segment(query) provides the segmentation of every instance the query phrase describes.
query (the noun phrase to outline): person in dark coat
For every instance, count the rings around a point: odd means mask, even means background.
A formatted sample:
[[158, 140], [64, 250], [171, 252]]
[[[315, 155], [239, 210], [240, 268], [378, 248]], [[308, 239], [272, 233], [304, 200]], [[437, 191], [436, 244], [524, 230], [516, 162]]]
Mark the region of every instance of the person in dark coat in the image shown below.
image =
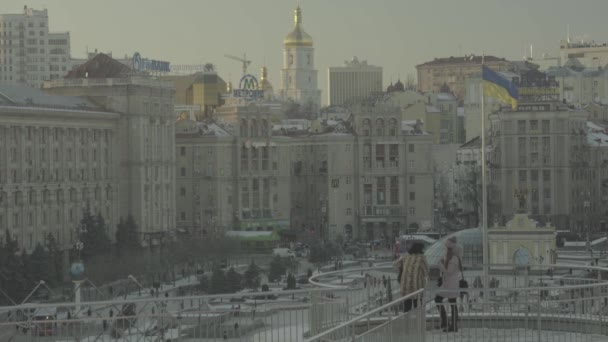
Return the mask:
[[[407, 253], [392, 264], [399, 272], [398, 279], [400, 286], [400, 292], [402, 296], [406, 296], [426, 286], [428, 275], [428, 266], [426, 258], [424, 254], [424, 244], [417, 241], [413, 243]], [[404, 301], [404, 311], [406, 312], [416, 307], [419, 299], [411, 298]]]

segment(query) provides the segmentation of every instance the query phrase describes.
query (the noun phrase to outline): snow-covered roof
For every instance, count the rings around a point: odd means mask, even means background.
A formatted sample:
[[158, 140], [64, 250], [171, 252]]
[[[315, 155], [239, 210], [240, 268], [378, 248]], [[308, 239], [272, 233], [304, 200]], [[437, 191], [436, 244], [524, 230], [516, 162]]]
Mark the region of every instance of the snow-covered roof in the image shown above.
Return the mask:
[[458, 99], [453, 95], [454, 94], [449, 93], [438, 93], [437, 96], [437, 100], [446, 101], [454, 101]]
[[[586, 247], [587, 245], [587, 241], [565, 241], [564, 243], [564, 247]], [[589, 242], [589, 246], [594, 246], [605, 242], [608, 241], [608, 237], [602, 237]]]
[[92, 102], [83, 97], [55, 95], [48, 94], [41, 90], [24, 85], [18, 84], [12, 84], [0, 83], [0, 105], [18, 106], [41, 107], [59, 108], [89, 110], [99, 110], [100, 108]]
[[199, 129], [200, 134], [203, 135], [212, 135], [218, 137], [227, 137], [232, 135], [227, 131], [225, 127], [220, 126], [218, 123], [212, 121], [208, 121], [206, 122], [198, 122], [196, 123]]
[[608, 128], [605, 128], [592, 122], [587, 122], [587, 142], [590, 146], [599, 147], [608, 147]]

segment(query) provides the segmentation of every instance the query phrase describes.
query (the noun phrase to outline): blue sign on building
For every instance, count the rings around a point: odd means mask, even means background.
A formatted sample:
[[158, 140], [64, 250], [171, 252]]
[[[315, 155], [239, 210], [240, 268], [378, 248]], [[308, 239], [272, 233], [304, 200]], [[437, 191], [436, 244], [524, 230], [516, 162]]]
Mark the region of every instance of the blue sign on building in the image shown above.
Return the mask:
[[151, 60], [143, 58], [141, 56], [137, 51], [132, 58], [133, 69], [136, 71], [147, 71], [166, 72], [170, 72], [170, 62]]
[[264, 98], [264, 91], [258, 89], [258, 82], [256, 77], [250, 74], [245, 74], [241, 79], [239, 83], [239, 89], [233, 89], [233, 97], [254, 98]]

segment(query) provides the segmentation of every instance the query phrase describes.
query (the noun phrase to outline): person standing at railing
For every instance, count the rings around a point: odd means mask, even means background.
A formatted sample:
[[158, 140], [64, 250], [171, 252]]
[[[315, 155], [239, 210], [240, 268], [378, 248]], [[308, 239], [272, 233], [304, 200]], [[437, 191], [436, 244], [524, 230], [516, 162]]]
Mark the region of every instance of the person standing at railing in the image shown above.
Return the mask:
[[[440, 312], [441, 324], [441, 329], [447, 332], [454, 332], [458, 331], [457, 327], [458, 315], [457, 298], [459, 293], [461, 274], [461, 261], [462, 249], [455, 237], [452, 237], [445, 242], [446, 250], [446, 254], [440, 261], [439, 268], [442, 275], [440, 279], [439, 290], [435, 298], [436, 303]], [[450, 305], [451, 313], [451, 318], [448, 324], [446, 309], [443, 304], [445, 298], [447, 298]]]
[[[428, 266], [426, 258], [424, 254], [424, 243], [417, 241], [415, 241], [408, 246], [410, 246], [407, 254], [399, 258], [393, 265], [399, 272], [398, 279], [400, 283], [400, 292], [402, 296], [406, 296], [426, 286], [428, 275]], [[404, 301], [404, 312], [408, 312], [413, 308], [417, 307], [419, 299], [415, 298], [411, 298]]]

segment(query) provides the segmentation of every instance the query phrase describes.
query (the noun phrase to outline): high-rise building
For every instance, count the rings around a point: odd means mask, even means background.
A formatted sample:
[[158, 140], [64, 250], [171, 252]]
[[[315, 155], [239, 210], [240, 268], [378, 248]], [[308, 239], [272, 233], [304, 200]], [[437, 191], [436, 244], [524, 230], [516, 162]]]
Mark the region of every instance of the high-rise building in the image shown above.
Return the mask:
[[317, 86], [317, 71], [314, 67], [314, 55], [313, 40], [311, 36], [304, 31], [302, 24], [302, 9], [298, 6], [295, 11], [294, 18], [295, 25], [293, 30], [283, 39], [283, 68], [281, 72], [282, 84], [281, 96], [283, 100], [289, 101], [293, 101], [301, 105], [305, 111], [314, 111], [319, 109], [321, 101], [321, 92]]
[[[472, 76], [481, 76], [482, 56], [477, 56], [471, 55], [462, 57], [435, 58], [434, 60], [416, 66], [418, 77], [418, 90], [422, 92], [444, 92], [448, 91], [453, 93], [460, 99], [464, 99], [465, 89], [465, 80]], [[484, 65], [496, 71], [508, 71], [510, 62], [505, 59], [492, 56], [484, 56]]]
[[359, 61], [356, 56], [350, 61], [345, 61], [344, 66], [332, 67], [328, 67], [328, 80], [329, 102], [329, 106], [336, 105], [340, 106], [352, 101], [359, 101], [370, 96], [371, 94], [382, 92], [382, 67], [370, 65], [365, 61]]
[[24, 6], [23, 14], [0, 14], [0, 81], [4, 83], [23, 83], [39, 89], [45, 80], [57, 79], [62, 77], [73, 68], [70, 56], [70, 32], [49, 32], [48, 9], [36, 10]]

